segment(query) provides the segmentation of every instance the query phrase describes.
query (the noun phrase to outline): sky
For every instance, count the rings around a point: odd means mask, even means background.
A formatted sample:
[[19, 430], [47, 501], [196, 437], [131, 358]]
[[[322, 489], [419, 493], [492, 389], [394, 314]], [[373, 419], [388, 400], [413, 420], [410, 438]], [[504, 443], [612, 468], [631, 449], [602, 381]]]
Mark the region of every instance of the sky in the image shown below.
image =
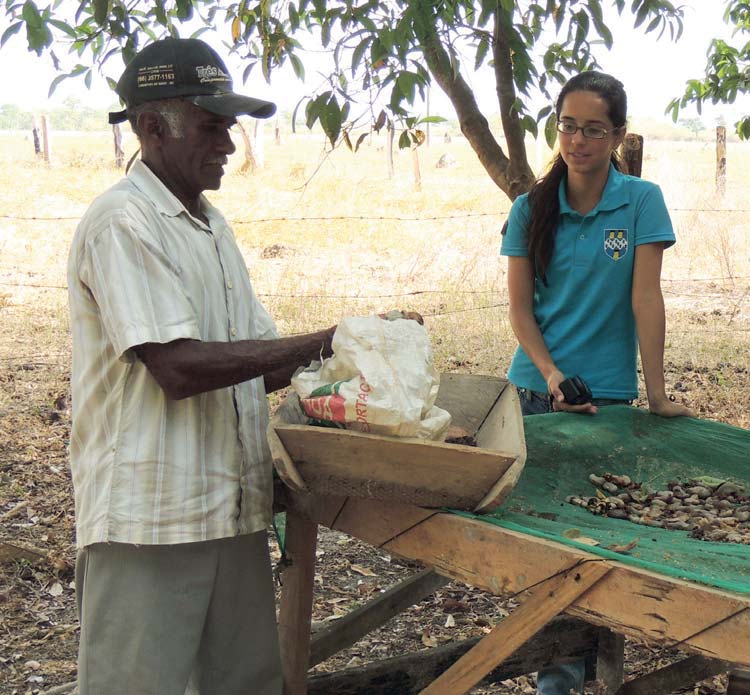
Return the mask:
[[[651, 118], [667, 121], [664, 111], [671, 98], [680, 95], [686, 80], [703, 76], [706, 62], [706, 52], [712, 37], [731, 38], [731, 30], [722, 20], [724, 0], [683, 0], [685, 15], [683, 36], [676, 44], [664, 38], [657, 43], [656, 32], [646, 35], [632, 28], [633, 17], [626, 11], [611, 28], [614, 36], [614, 49], [608, 53], [603, 47], [596, 53], [602, 68], [622, 80], [629, 98], [630, 118]], [[28, 110], [42, 111], [46, 104], [56, 105], [72, 94], [92, 107], [106, 107], [116, 100], [103, 77], [95, 77], [91, 90], [87, 90], [80, 79], [64, 80], [48, 103], [47, 96], [49, 85], [55, 75], [49, 56], [38, 57], [26, 49], [25, 37], [19, 33], [0, 50], [0, 103], [14, 103]], [[291, 111], [301, 97], [314, 88], [313, 80], [303, 85], [286, 70], [278, 74], [269, 87], [255, 72], [246, 85], [241, 85], [242, 66], [220, 44], [227, 36], [203, 36], [224, 56], [235, 79], [235, 89], [277, 102], [282, 110]], [[492, 69], [488, 67], [483, 72], [465, 75], [475, 89], [480, 107], [488, 117], [498, 112]], [[750, 100], [745, 95], [733, 105], [704, 106], [702, 119], [706, 125], [712, 125], [720, 115], [731, 125], [743, 114], [750, 113]], [[431, 93], [431, 112], [454, 118], [452, 106], [436, 86]], [[122, 64], [116, 56], [107, 63], [109, 77], [118, 78]], [[693, 106], [681, 113], [682, 118], [697, 116]], [[3, 16], [0, 20], [0, 34], [7, 24]], [[308, 67], [308, 76], [316, 72]]]

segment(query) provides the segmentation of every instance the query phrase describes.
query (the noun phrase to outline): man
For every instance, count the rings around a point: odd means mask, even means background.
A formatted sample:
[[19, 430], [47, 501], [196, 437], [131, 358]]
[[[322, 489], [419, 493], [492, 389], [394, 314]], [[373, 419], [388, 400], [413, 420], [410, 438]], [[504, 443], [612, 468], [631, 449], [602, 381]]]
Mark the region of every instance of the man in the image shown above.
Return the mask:
[[79, 224], [71, 249], [68, 270], [73, 350], [73, 424], [70, 451], [76, 502], [78, 555], [76, 585], [81, 626], [78, 676], [80, 695], [185, 695], [189, 680], [201, 695], [279, 695], [282, 684], [266, 529], [271, 519], [272, 473], [265, 435], [268, 418], [266, 393], [287, 385], [296, 367], [329, 352], [334, 327], [307, 335], [279, 339], [273, 322], [255, 296], [243, 260], [227, 222], [201, 193], [219, 188], [228, 156], [235, 150], [228, 132], [240, 113], [266, 119], [275, 112], [274, 104], [234, 93], [224, 62], [199, 39], [169, 39], [149, 44], [127, 66], [116, 89], [127, 109], [110, 115], [111, 124], [129, 119], [142, 151], [126, 178], [95, 200]]

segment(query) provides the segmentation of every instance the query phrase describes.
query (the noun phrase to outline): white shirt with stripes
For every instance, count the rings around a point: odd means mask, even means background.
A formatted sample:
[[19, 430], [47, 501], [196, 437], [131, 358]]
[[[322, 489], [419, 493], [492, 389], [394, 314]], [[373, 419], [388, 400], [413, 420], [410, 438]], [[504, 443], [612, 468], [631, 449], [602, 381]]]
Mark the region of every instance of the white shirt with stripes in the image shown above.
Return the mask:
[[209, 224], [195, 218], [141, 161], [134, 164], [127, 177], [95, 200], [79, 223], [69, 256], [68, 279], [73, 345], [72, 393], [73, 420], [70, 453], [75, 497], [77, 546], [107, 541], [140, 544], [172, 544], [215, 539], [259, 531], [271, 522], [272, 471], [265, 433], [269, 414], [262, 378], [177, 401], [170, 400], [132, 350], [143, 343], [165, 343], [179, 339], [227, 342], [278, 337], [275, 326], [253, 291], [245, 263], [225, 218], [201, 196], [201, 205]]

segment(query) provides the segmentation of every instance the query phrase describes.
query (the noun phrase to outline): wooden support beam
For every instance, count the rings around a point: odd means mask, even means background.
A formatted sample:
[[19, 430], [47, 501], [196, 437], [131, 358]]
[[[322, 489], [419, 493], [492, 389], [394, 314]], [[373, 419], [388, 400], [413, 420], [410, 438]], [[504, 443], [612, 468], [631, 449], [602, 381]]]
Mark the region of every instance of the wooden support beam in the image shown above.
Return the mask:
[[306, 519], [292, 512], [287, 512], [286, 529], [286, 554], [290, 563], [282, 575], [282, 588], [279, 618], [279, 634], [284, 682], [284, 695], [305, 695], [307, 691], [307, 674], [309, 659], [311, 617], [317, 535], [317, 524]]
[[615, 693], [623, 683], [624, 677], [624, 649], [625, 637], [606, 628], [600, 628], [597, 656], [596, 679], [606, 686], [609, 693]]
[[617, 690], [611, 690], [618, 695], [654, 695], [664, 693], [670, 693], [678, 689], [689, 687], [702, 680], [727, 671], [729, 666], [726, 662], [694, 655], [659, 670], [626, 682]]
[[393, 617], [421, 600], [446, 584], [449, 580], [430, 569], [425, 569], [381, 594], [373, 600], [354, 610], [336, 622], [329, 628], [314, 635], [311, 645], [309, 666], [312, 667], [349, 646], [373, 630], [380, 627]]
[[422, 691], [422, 695], [456, 695], [466, 692], [520, 647], [556, 615], [564, 610], [578, 599], [610, 571], [609, 565], [601, 560], [575, 565], [564, 572], [553, 576], [536, 587], [528, 598], [474, 647], [431, 684]]
[[[406, 655], [382, 660], [366, 666], [313, 676], [308, 683], [308, 695], [410, 695], [418, 693], [479, 642], [481, 638], [474, 638]], [[552, 620], [547, 626], [489, 674], [482, 682], [493, 683], [527, 674], [556, 663], [562, 663], [574, 659], [594, 657], [599, 637], [599, 628], [571, 618], [561, 617]]]

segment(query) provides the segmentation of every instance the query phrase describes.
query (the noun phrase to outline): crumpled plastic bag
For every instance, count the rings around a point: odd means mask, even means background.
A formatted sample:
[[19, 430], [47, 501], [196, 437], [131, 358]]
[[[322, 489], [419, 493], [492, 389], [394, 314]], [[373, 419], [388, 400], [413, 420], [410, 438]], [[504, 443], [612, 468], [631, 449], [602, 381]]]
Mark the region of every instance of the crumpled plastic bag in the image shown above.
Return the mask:
[[384, 320], [376, 316], [344, 318], [339, 324], [332, 340], [333, 356], [320, 363], [316, 362], [293, 377], [292, 386], [300, 397], [301, 404], [308, 417], [325, 424], [361, 431], [400, 437], [414, 437], [442, 441], [450, 424], [450, 414], [434, 405], [439, 386], [439, 375], [433, 364], [431, 345], [426, 329], [414, 320]]

